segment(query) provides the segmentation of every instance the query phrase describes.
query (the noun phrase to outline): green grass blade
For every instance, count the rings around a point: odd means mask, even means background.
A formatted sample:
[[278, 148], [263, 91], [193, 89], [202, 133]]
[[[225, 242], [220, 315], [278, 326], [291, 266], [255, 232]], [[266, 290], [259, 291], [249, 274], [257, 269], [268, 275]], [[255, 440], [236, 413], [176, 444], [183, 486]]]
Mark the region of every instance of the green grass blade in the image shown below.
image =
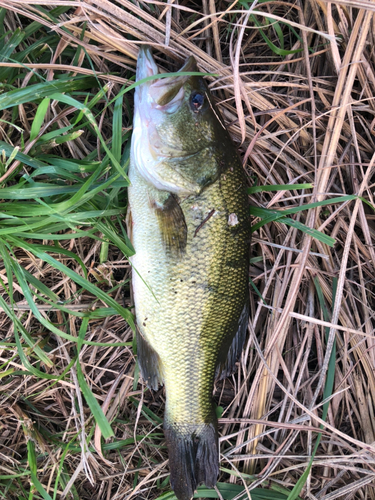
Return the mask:
[[[267, 36], [264, 32], [264, 28], [254, 15], [251, 15], [250, 17], [254, 23], [259, 29], [260, 27], [259, 31], [262, 37], [270, 49], [276, 54], [281, 56], [285, 56], [301, 52], [303, 49], [290, 50], [286, 50], [282, 48], [280, 48], [273, 44], [273, 43]], [[270, 19], [266, 18], [273, 23], [276, 22], [272, 19]]]
[[83, 344], [84, 340], [86, 334], [89, 321], [90, 320], [86, 317], [82, 319], [82, 322], [79, 331], [78, 339], [77, 344], [77, 355], [79, 356], [80, 351]]
[[[8, 294], [10, 298], [11, 303], [12, 305], [13, 299], [13, 279], [12, 264], [12, 260], [8, 252], [8, 248], [7, 247], [3, 242], [4, 241], [0, 240], [0, 256], [1, 256], [3, 260], [8, 282], [8, 285], [9, 289]], [[5, 288], [4, 284], [3, 287]]]
[[[217, 483], [216, 486], [224, 500], [231, 500], [241, 494], [241, 499], [247, 498], [247, 492], [244, 486], [227, 483]], [[251, 489], [251, 496], [252, 500], [287, 500], [286, 494], [273, 490], [258, 488]], [[219, 495], [215, 490], [204, 486], [199, 486], [193, 498], [211, 498], [218, 499]], [[177, 500], [177, 498], [173, 492], [169, 492], [160, 496], [155, 500]]]
[[0, 62], [7, 62], [10, 56], [18, 45], [21, 43], [25, 36], [25, 32], [17, 28], [10, 36], [6, 43], [4, 43], [5, 34], [0, 39]]
[[52, 500], [52, 497], [48, 494], [39, 481], [36, 475], [32, 471], [31, 474], [31, 481], [39, 493], [43, 498], [45, 500]]
[[[16, 146], [11, 153], [5, 164], [1, 165], [1, 167], [0, 172], [2, 176], [8, 169], [10, 165], [13, 161], [15, 157], [16, 157], [19, 150], [19, 146]], [[2, 156], [4, 153], [3, 149], [1, 152]]]
[[96, 80], [91, 77], [63, 77], [58, 80], [47, 81], [42, 83], [27, 86], [27, 87], [10, 91], [0, 95], [0, 110], [2, 110], [22, 104], [49, 97], [53, 98], [51, 94], [58, 92], [64, 92], [71, 93], [80, 90], [89, 89], [96, 86]]
[[18, 478], [16, 477], [20, 477], [29, 476], [30, 475], [30, 471], [24, 471], [26, 472], [12, 474], [10, 475], [0, 475], [0, 480], [13, 479]]
[[[50, 141], [63, 134], [64, 134], [74, 128], [74, 125], [70, 125], [44, 134], [38, 139], [38, 144]], [[63, 161], [69, 161], [69, 159], [60, 159]]]
[[65, 103], [83, 111], [86, 117], [90, 123], [93, 127], [105, 151], [112, 162], [113, 165], [121, 176], [130, 184], [130, 182], [125, 172], [119, 163], [109, 149], [106, 144], [104, 140], [97, 124], [94, 117], [91, 112], [87, 106], [83, 104], [69, 96], [63, 94], [57, 93], [53, 93], [51, 98]]
[[253, 281], [253, 280], [250, 279], [249, 282], [251, 286], [260, 299], [265, 305], [266, 303], [266, 302], [259, 290], [258, 288]]
[[[34, 168], [44, 167], [47, 165], [46, 164], [34, 158], [32, 158], [28, 155], [26, 155], [23, 153], [19, 151], [16, 152], [15, 158], [20, 161], [20, 162], [25, 164]], [[0, 151], [1, 153], [2, 149], [7, 157], [11, 157], [15, 148], [11, 146], [3, 141], [0, 141]]]
[[[65, 487], [65, 483], [62, 479], [62, 475], [66, 456], [68, 454], [70, 445], [77, 439], [77, 436], [74, 436], [66, 445], [60, 459], [59, 467], [57, 473], [55, 483], [54, 491], [53, 500], [56, 500], [56, 497], [58, 493], [58, 488], [59, 482], [63, 484], [63, 490]], [[82, 450], [81, 447], [78, 448], [79, 452], [83, 451]]]
[[[336, 339], [334, 341], [328, 367], [325, 386], [323, 393], [323, 400], [326, 399], [332, 395], [334, 384], [335, 367], [336, 357]], [[326, 306], [322, 289], [321, 289], [318, 277], [314, 277], [314, 283], [316, 288], [320, 306], [322, 308], [324, 320], [330, 323], [331, 315]], [[332, 308], [333, 307], [335, 300], [337, 284], [338, 278], [333, 278], [332, 304]], [[327, 416], [329, 406], [329, 402], [323, 404], [322, 419], [325, 420]], [[326, 341], [328, 341], [330, 327], [325, 327]]]
[[119, 248], [123, 254], [129, 257], [135, 254], [133, 247], [127, 246], [125, 242], [121, 238], [109, 224], [106, 224], [100, 221], [95, 222], [95, 227], [106, 236], [106, 238]]
[[295, 228], [309, 235], [327, 245], [331, 247], [335, 245], [336, 241], [335, 239], [315, 229], [311, 228], [300, 222], [286, 217], [278, 219], [278, 222], [280, 222]]
[[[14, 232], [13, 235], [19, 238], [29, 238], [33, 239], [46, 240], [46, 239], [56, 241], [62, 240], [64, 241], [68, 240], [77, 239], [89, 236], [93, 239], [100, 239], [93, 234], [94, 230], [86, 231], [77, 231], [73, 233], [63, 234], [57, 234], [57, 235], [47, 232], [50, 229], [46, 229], [46, 232], [41, 233], [35, 233], [30, 231], [28, 232]], [[63, 227], [59, 226], [55, 226], [54, 230], [59, 230], [66, 229], [66, 225], [64, 223]]]
[[[34, 301], [31, 291], [29, 287], [24, 278], [21, 266], [16, 262], [14, 262], [14, 273], [22, 290], [24, 296], [28, 303], [33, 314], [38, 321], [46, 328], [57, 335], [62, 336], [66, 336], [66, 334], [56, 327], [42, 315]], [[42, 351], [42, 361], [48, 365], [52, 366], [52, 363]], [[74, 339], [76, 338], [72, 336], [68, 336]]]
[[[56, 379], [56, 375], [51, 375], [43, 372], [34, 367], [29, 361], [27, 357], [24, 352], [23, 347], [20, 340], [16, 324], [14, 326], [14, 333], [17, 349], [17, 351], [23, 366], [33, 375], [39, 378], [45, 379], [49, 379], [53, 380]], [[54, 366], [49, 359], [49, 366]], [[35, 346], [33, 346], [36, 353], [38, 352]]]
[[4, 8], [0, 8], [0, 36], [3, 36], [5, 32], [5, 26], [4, 22], [7, 11], [8, 10]]
[[83, 375], [81, 367], [78, 361], [76, 365], [77, 369], [77, 376], [80, 387], [83, 395], [100, 429], [105, 440], [115, 435], [98, 402], [93, 394], [90, 389]]
[[123, 97], [121, 94], [116, 100], [114, 106], [113, 118], [112, 123], [112, 153], [116, 160], [120, 163], [121, 158], [122, 138], [122, 121], [123, 109], [122, 111], [123, 105]]
[[38, 135], [45, 118], [45, 116], [48, 110], [50, 102], [50, 99], [46, 96], [41, 102], [38, 107], [31, 127], [30, 136], [30, 141], [34, 140]]
[[[43, 261], [48, 263], [63, 273], [84, 289], [88, 291], [116, 310], [117, 314], [121, 315], [126, 320], [133, 330], [135, 330], [133, 316], [130, 311], [124, 308], [111, 297], [103, 291], [75, 272], [36, 246], [23, 242], [22, 243], [23, 248], [27, 249]], [[69, 336], [69, 340], [73, 339], [76, 341], [74, 337]], [[58, 332], [62, 336], [63, 332]]]
[[338, 197], [304, 205], [284, 210], [271, 210], [260, 207], [250, 207], [250, 213], [255, 217], [261, 218], [261, 220], [252, 226], [252, 232], [254, 232], [266, 224], [277, 220], [291, 226], [299, 229], [312, 236], [322, 242], [332, 247], [335, 243], [334, 239], [314, 229], [310, 228], [299, 222], [285, 217], [287, 215], [293, 214], [310, 209], [355, 200], [359, 197], [355, 195], [348, 195], [346, 196]]
[[275, 31], [278, 37], [280, 44], [280, 48], [283, 49], [284, 49], [284, 35], [281, 27], [279, 22], [275, 22], [275, 21], [270, 19], [266, 17], [265, 19], [268, 23], [268, 24], [272, 26], [272, 27]]
[[314, 208], [341, 203], [348, 201], [356, 200], [359, 197], [355, 195], [348, 195], [346, 196], [338, 197], [325, 200], [318, 202], [307, 204], [301, 206], [295, 207], [288, 209], [276, 211], [258, 207], [250, 207], [250, 213], [256, 217], [260, 217], [264, 218], [269, 216], [270, 220], [277, 220], [274, 218], [282, 217], [288, 215], [295, 214], [299, 212]]
[[[33, 340], [30, 335], [25, 329], [22, 324], [9, 305], [5, 302], [4, 298], [0, 294], [0, 306], [1, 308], [13, 322], [15, 333], [15, 335], [18, 335], [18, 328], [21, 332], [22, 336], [29, 346], [34, 352], [39, 359], [47, 366], [51, 367], [53, 364], [52, 362], [41, 348]], [[20, 341], [18, 346], [22, 352], [19, 352], [19, 356], [24, 360], [28, 359], [23, 355], [23, 351]]]
[[284, 211], [272, 211], [267, 209], [256, 207], [251, 207], [250, 211], [253, 216], [260, 217], [262, 220], [252, 226], [251, 231], [255, 232], [261, 227], [271, 222], [276, 221], [280, 222], [300, 230], [322, 242], [330, 246], [334, 246], [335, 242], [335, 239], [315, 229], [309, 227], [298, 221], [289, 218], [284, 216]]

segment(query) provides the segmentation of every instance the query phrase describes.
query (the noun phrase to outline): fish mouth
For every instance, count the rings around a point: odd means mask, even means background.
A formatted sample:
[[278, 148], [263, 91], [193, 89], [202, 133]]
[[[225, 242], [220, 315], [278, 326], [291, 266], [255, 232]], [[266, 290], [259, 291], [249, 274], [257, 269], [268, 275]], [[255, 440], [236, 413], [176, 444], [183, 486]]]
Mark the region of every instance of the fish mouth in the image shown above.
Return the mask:
[[[147, 84], [147, 91], [154, 105], [158, 109], [168, 111], [168, 108], [173, 104], [173, 108], [177, 107], [182, 100], [184, 93], [183, 87], [185, 83], [190, 77], [189, 75], [181, 75], [156, 79], [141, 85], [142, 86]], [[159, 74], [159, 69], [153, 57], [151, 47], [147, 45], [141, 46], [137, 64], [136, 79], [138, 81], [145, 78]], [[183, 72], [198, 71], [196, 60], [191, 55], [177, 73]]]
[[152, 51], [150, 46], [146, 45], [141, 45], [140, 49], [137, 62], [136, 75], [136, 81], [139, 81], [147, 77], [153, 76], [158, 74], [158, 68], [156, 64], [152, 55]]

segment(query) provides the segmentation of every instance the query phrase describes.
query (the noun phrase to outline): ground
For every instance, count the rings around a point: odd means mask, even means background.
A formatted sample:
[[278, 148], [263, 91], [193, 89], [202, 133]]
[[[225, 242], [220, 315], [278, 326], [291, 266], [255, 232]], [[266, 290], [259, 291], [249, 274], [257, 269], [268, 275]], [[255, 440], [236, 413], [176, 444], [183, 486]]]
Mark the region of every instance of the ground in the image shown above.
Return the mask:
[[162, 71], [176, 71], [191, 53], [207, 78], [247, 173], [253, 232], [250, 267], [251, 311], [248, 339], [235, 375], [217, 384], [215, 396], [220, 416], [221, 474], [216, 490], [199, 489], [199, 497], [270, 499], [374, 499], [375, 430], [374, 237], [375, 9], [373, 2], [307, 0], [303, 2], [187, 1], [42, 1], [0, 0], [0, 288], [0, 496], [5, 499], [90, 499], [105, 500], [175, 498], [170, 492], [168, 460], [162, 429], [164, 391], [149, 392], [138, 375], [128, 257], [132, 251], [125, 227], [127, 171], [132, 120], [132, 98], [136, 59], [140, 43], [150, 43]]

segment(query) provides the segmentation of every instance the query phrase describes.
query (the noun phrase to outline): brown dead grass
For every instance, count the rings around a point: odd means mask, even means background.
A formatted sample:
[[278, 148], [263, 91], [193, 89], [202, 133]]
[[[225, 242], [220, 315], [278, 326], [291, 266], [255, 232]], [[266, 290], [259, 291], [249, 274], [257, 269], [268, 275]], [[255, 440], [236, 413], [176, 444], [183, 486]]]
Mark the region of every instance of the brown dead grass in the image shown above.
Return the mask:
[[[244, 166], [251, 180], [260, 185], [312, 182], [314, 191], [265, 193], [251, 196], [251, 205], [269, 208], [288, 208], [344, 194], [359, 194], [374, 204], [375, 29], [374, 2], [308, 0], [294, 3], [275, 1], [255, 6], [256, 10], [293, 21], [309, 29], [299, 31], [301, 39], [285, 40], [287, 46], [300, 52], [281, 57], [272, 52], [251, 22], [246, 28], [248, 13], [236, 2], [206, 0], [201, 2], [93, 1], [54, 1], [0, 0], [0, 6], [8, 8], [8, 24], [17, 23], [20, 15], [39, 22], [61, 34], [62, 44], [83, 45], [93, 61], [97, 72], [117, 71], [116, 76], [101, 76], [106, 80], [126, 85], [125, 69], [134, 69], [140, 42], [151, 44], [162, 67], [169, 69], [193, 53], [201, 70], [220, 75], [209, 79], [233, 138], [246, 161]], [[237, 374], [217, 387], [216, 401], [225, 408], [220, 424], [222, 467], [255, 475], [248, 489], [271, 482], [292, 488], [308, 465], [320, 423], [325, 431], [301, 497], [315, 499], [375, 499], [375, 437], [374, 234], [374, 213], [359, 200], [304, 212], [294, 218], [337, 239], [333, 249], [281, 222], [267, 225], [253, 235], [252, 257], [262, 257], [252, 265], [250, 277], [261, 292], [267, 306], [252, 294], [250, 334]], [[134, 358], [131, 348], [84, 346], [81, 360], [89, 384], [110, 418], [117, 416], [114, 427], [118, 439], [143, 436], [139, 444], [105, 452], [105, 458], [96, 453], [68, 452], [65, 462], [66, 472], [77, 491], [78, 498], [115, 499], [156, 498], [169, 469], [160, 424], [163, 413], [163, 390], [151, 395], [140, 383], [133, 388]], [[21, 422], [29, 422], [28, 429], [45, 454], [38, 465], [39, 479], [46, 489], [54, 480], [63, 448], [53, 448], [37, 429], [41, 426], [66, 444], [90, 419], [90, 411], [79, 398], [74, 372], [70, 381], [53, 385], [22, 374], [2, 386], [1, 415], [1, 473], [8, 475], [25, 456], [26, 438]], [[90, 338], [105, 342], [131, 340], [132, 333], [123, 320], [115, 317], [90, 325]], [[334, 338], [337, 346], [335, 382], [326, 424], [321, 418], [322, 391]], [[72, 5], [69, 15], [63, 14], [59, 26], [40, 15], [35, 5], [59, 5]], [[58, 374], [69, 364], [71, 346], [60, 339], [51, 355]], [[323, 318], [313, 280], [317, 278], [332, 316], [327, 344]], [[62, 278], [46, 265], [40, 270], [49, 286], [61, 289]], [[92, 257], [91, 244], [82, 240], [76, 250], [88, 266]], [[28, 330], [41, 333], [37, 323], [28, 312], [22, 319]], [[57, 52], [40, 71], [60, 70]], [[122, 258], [113, 249], [108, 265], [116, 268]], [[64, 282], [65, 298], [75, 294], [75, 284]], [[223, 474], [221, 481], [242, 482], [233, 475]], [[74, 333], [80, 326], [72, 316], [68, 325]], [[0, 313], [2, 332], [12, 327]], [[268, 29], [266, 34], [278, 45], [275, 31]], [[334, 278], [338, 280], [335, 303], [332, 298]], [[36, 270], [24, 254], [22, 265]], [[10, 365], [23, 369], [16, 356]], [[286, 37], [292, 36], [285, 25], [281, 25]], [[316, 31], [330, 34], [330, 42]], [[90, 303], [90, 297], [81, 297], [81, 303]], [[105, 399], [116, 381], [110, 400]], [[18, 405], [17, 400], [28, 401], [29, 405]], [[80, 36], [85, 24], [86, 29], [83, 41]], [[88, 71], [78, 66], [76, 72]]]

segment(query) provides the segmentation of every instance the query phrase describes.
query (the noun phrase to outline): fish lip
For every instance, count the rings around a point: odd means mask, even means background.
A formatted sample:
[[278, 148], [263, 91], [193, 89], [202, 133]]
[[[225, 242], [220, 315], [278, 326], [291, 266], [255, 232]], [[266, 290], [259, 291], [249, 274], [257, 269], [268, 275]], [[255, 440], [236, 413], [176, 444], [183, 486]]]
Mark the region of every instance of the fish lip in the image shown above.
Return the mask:
[[[147, 91], [156, 108], [164, 111], [170, 102], [176, 102], [176, 95], [178, 101], [182, 100], [183, 95], [182, 88], [185, 83], [191, 76], [185, 75], [168, 77], [152, 80], [141, 85], [142, 87], [147, 83]], [[153, 76], [159, 74], [159, 69], [153, 57], [150, 45], [142, 45], [140, 48], [137, 64], [136, 77], [136, 81], [142, 80], [147, 77]], [[195, 57], [190, 56], [185, 62], [178, 72], [198, 71]], [[143, 93], [142, 89], [138, 90]]]
[[159, 71], [154, 59], [152, 55], [152, 48], [148, 45], [142, 45], [140, 48], [138, 57], [137, 61], [136, 76], [136, 81], [139, 81], [147, 77], [157, 75]]

